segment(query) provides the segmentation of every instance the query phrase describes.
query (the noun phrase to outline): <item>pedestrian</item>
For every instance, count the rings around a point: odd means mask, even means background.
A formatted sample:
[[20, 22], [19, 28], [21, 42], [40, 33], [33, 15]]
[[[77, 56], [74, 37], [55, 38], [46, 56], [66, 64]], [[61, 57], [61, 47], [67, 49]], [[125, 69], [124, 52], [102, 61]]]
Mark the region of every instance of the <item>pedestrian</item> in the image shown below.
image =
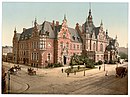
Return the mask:
[[108, 76], [108, 71], [106, 71], [105, 76]]
[[74, 72], [74, 75], [76, 75], [76, 69]]
[[61, 70], [63, 74], [63, 67]]
[[67, 77], [69, 77], [69, 72], [67, 72]]
[[99, 66], [99, 71], [101, 68], [101, 66]]

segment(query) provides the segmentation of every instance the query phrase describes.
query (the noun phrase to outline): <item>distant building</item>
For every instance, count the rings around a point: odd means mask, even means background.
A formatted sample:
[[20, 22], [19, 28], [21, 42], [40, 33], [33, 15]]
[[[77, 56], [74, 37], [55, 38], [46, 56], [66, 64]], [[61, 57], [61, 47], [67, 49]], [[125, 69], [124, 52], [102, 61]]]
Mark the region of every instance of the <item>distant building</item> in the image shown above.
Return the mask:
[[[12, 53], [13, 47], [10, 46], [2, 46], [2, 61], [8, 61], [8, 57], [10, 57], [10, 55]], [[12, 55], [12, 57], [14, 56]], [[13, 58], [12, 61], [13, 61]], [[9, 55], [9, 56], [8, 56]]]
[[23, 32], [20, 34], [21, 33], [17, 33], [16, 29], [14, 30], [13, 45], [13, 59], [14, 63], [28, 64], [29, 65], [33, 66], [44, 67], [48, 65], [48, 63], [62, 63], [63, 65], [68, 64], [69, 64], [71, 56], [75, 54], [81, 55], [82, 54], [86, 54], [89, 58], [94, 60], [95, 62], [100, 61], [98, 60], [104, 61], [104, 55], [106, 48], [109, 44], [109, 42], [111, 39], [108, 35], [108, 31], [105, 32], [103, 28], [103, 25], [102, 20], [99, 27], [95, 27], [92, 20], [91, 9], [89, 10], [89, 14], [84, 24], [81, 27], [77, 22], [75, 29], [72, 28], [67, 25], [67, 20], [65, 15], [62, 24], [59, 24], [58, 20], [56, 23], [55, 23], [54, 19], [53, 22], [44, 21], [43, 24], [40, 25], [38, 24], [36, 19], [35, 18], [34, 27], [26, 29], [27, 28], [23, 28]]

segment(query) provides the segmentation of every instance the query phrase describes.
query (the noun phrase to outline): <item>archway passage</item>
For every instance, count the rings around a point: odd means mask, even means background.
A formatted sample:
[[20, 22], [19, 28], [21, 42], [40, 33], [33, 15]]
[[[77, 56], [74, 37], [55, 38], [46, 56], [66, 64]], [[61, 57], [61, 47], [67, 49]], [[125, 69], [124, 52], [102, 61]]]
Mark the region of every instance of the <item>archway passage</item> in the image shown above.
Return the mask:
[[66, 56], [64, 56], [64, 66], [66, 63]]
[[23, 64], [25, 64], [26, 60], [27, 59], [23, 58]]

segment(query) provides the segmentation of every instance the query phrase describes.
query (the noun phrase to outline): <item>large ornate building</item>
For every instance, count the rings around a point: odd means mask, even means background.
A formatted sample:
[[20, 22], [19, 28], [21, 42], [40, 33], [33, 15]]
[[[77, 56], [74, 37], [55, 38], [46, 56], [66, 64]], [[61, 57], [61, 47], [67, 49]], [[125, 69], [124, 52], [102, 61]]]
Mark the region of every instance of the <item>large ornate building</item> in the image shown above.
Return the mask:
[[[14, 63], [28, 64], [29, 65], [33, 66], [44, 67], [49, 63], [57, 63], [59, 62], [63, 64], [69, 64], [70, 60], [71, 57], [74, 53], [79, 55], [83, 53], [83, 54], [87, 54], [89, 58], [93, 59], [96, 62], [100, 60], [104, 61], [104, 59], [109, 61], [111, 59], [109, 58], [111, 50], [106, 49], [107, 46], [109, 46], [109, 41], [112, 40], [108, 35], [107, 29], [105, 33], [103, 26], [102, 20], [99, 27], [95, 27], [93, 23], [91, 11], [91, 9], [90, 8], [89, 13], [89, 14], [84, 24], [81, 27], [77, 22], [75, 29], [71, 28], [67, 25], [67, 20], [65, 15], [62, 24], [60, 24], [57, 20], [56, 23], [53, 19], [53, 22], [44, 21], [40, 26], [35, 18], [34, 27], [26, 29], [27, 28], [23, 28], [23, 32], [21, 34], [16, 32], [16, 28], [14, 32], [13, 43], [13, 56]], [[117, 41], [113, 39], [116, 43]]]

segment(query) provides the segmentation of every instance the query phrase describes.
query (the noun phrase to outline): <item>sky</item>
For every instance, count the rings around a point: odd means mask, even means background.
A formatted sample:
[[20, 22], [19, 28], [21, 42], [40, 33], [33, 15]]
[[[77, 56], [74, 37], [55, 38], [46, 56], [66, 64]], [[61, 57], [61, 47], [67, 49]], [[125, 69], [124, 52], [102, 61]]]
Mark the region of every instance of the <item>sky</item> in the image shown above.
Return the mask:
[[35, 18], [37, 19], [37, 23], [40, 24], [42, 24], [44, 20], [51, 22], [54, 20], [57, 21], [59, 21], [61, 25], [64, 15], [65, 14], [66, 14], [67, 22], [68, 26], [74, 28], [75, 28], [76, 23], [79, 23], [81, 26], [85, 21], [88, 16], [90, 7], [92, 10], [93, 22], [96, 27], [100, 26], [100, 24], [102, 19], [104, 30], [105, 32], [107, 28], [108, 30], [108, 35], [113, 38], [115, 38], [117, 34], [117, 38], [120, 47], [127, 47], [128, 41], [128, 3], [126, 2], [119, 2], [121, 3], [115, 2], [116, 3], [112, 2], [92, 2], [91, 4], [91, 8], [90, 5], [90, 3], [86, 2], [66, 2], [62, 3], [56, 2], [12, 2], [2, 2], [2, 46], [9, 45], [7, 46], [12, 46], [12, 41], [15, 27], [16, 27], [17, 33], [21, 33], [23, 30], [23, 28], [29, 28], [33, 26], [32, 22], [33, 22]]

